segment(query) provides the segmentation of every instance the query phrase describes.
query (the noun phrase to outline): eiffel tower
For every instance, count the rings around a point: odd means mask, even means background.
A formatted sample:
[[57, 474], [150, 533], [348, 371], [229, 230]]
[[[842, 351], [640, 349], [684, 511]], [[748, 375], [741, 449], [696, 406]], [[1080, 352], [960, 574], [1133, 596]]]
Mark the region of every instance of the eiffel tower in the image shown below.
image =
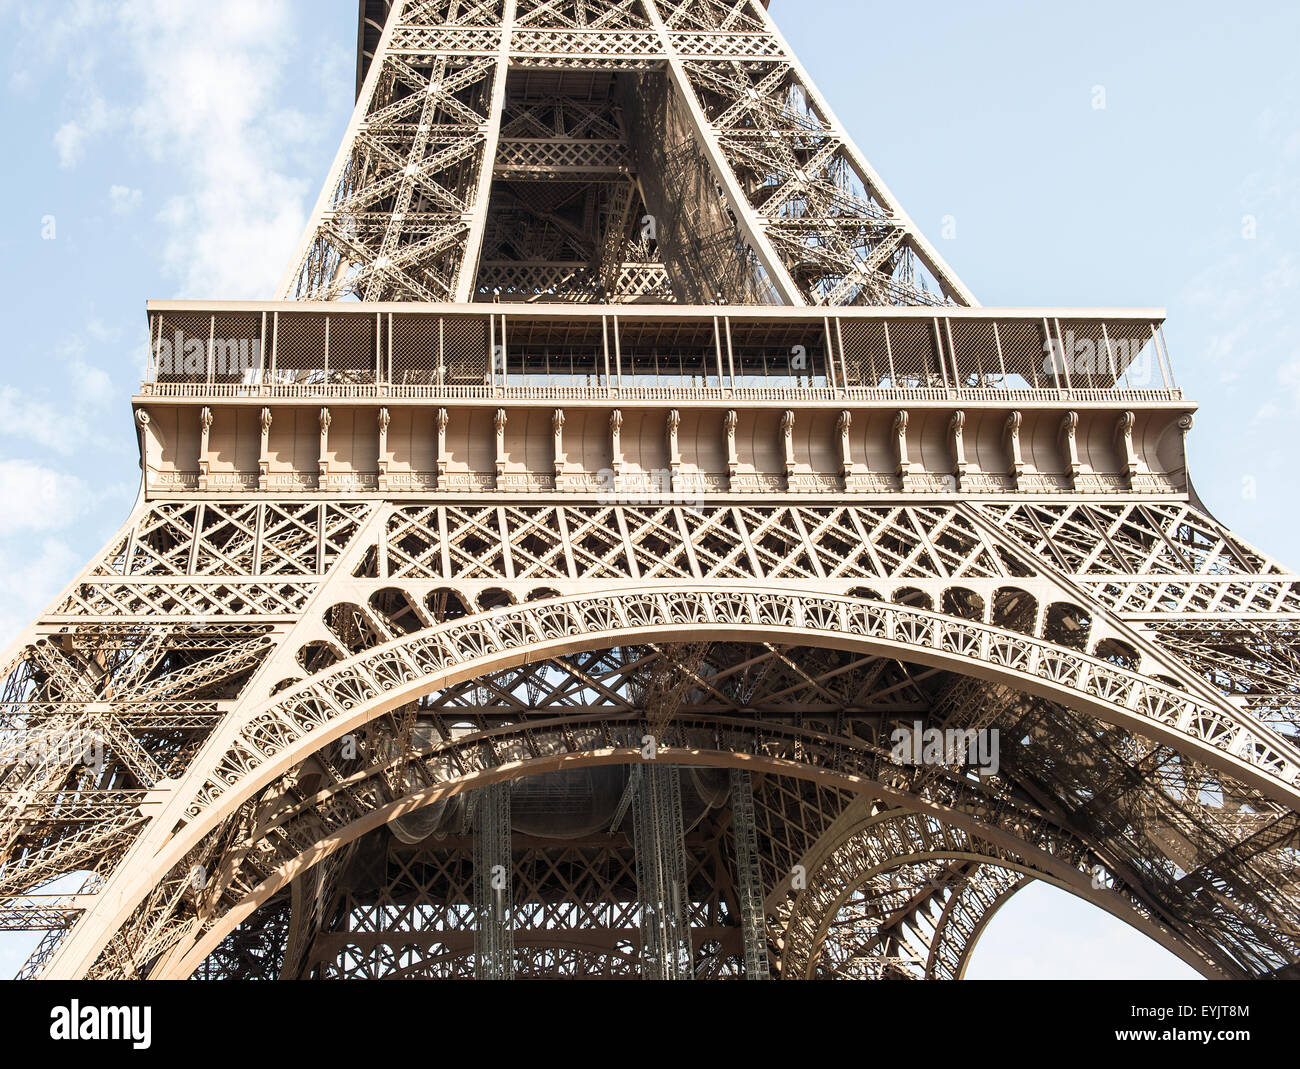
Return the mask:
[[21, 975], [52, 978], [725, 977], [960, 978], [989, 919], [1026, 884], [1040, 879], [1122, 919], [1210, 978], [1295, 977], [1300, 953], [1297, 577], [1217, 523], [1195, 495], [1184, 454], [1194, 406], [1174, 384], [1157, 310], [983, 309], [928, 243], [845, 132], [758, 0], [362, 0], [356, 111], [276, 301], [149, 303], [152, 364], [134, 404], [144, 477], [124, 527], [7, 652], [0, 758], [0, 914], [5, 929], [44, 934]]

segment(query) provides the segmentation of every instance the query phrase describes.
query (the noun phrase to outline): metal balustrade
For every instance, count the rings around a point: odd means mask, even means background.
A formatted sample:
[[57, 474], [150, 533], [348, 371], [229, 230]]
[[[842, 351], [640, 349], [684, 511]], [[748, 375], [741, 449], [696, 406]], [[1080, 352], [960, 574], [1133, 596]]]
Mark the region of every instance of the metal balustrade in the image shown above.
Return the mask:
[[327, 308], [300, 304], [150, 302], [151, 354], [141, 394], [159, 398], [211, 398], [578, 401], [589, 399], [696, 401], [1143, 403], [1180, 402], [1157, 312], [1040, 312], [889, 308], [842, 310], [830, 315], [805, 310], [551, 307], [497, 313], [468, 306], [350, 305]]

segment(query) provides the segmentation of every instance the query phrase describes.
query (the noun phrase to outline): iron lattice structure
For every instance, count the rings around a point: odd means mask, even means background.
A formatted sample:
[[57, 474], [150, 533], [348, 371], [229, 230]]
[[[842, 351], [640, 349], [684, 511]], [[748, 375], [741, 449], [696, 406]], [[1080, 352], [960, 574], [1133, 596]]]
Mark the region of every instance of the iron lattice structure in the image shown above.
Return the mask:
[[[1300, 959], [1298, 578], [1215, 522], [1191, 489], [1184, 446], [1193, 408], [1172, 381], [1157, 310], [982, 310], [899, 208], [755, 0], [365, 0], [361, 7], [357, 110], [277, 302], [151, 302], [152, 365], [135, 403], [144, 480], [127, 524], [8, 652], [0, 726], [0, 926], [44, 935], [22, 975], [53, 977], [747, 977], [960, 978], [989, 919], [1024, 884], [1041, 879], [1107, 909], [1210, 977], [1293, 977]], [[896, 733], [923, 727], [1000, 740], [999, 761], [977, 774], [954, 752], [914, 763], [898, 757]]]

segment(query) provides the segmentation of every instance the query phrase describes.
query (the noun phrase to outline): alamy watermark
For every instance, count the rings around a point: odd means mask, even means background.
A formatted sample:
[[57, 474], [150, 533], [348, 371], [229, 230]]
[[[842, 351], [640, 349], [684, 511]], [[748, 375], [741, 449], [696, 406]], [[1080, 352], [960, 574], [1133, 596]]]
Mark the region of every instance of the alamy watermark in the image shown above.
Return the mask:
[[984, 775], [996, 775], [1000, 766], [1000, 750], [999, 733], [996, 728], [976, 729], [924, 727], [922, 721], [916, 721], [909, 727], [896, 728], [891, 734], [891, 760], [902, 765], [965, 766], [974, 768]]
[[152, 1008], [148, 1006], [110, 1006], [82, 1005], [78, 999], [72, 999], [68, 1005], [54, 1006], [50, 1012], [51, 1022], [49, 1032], [51, 1039], [58, 1041], [129, 1041], [135, 1050], [145, 1050], [151, 1047], [151, 1022]]
[[666, 469], [638, 470], [633, 472], [617, 473], [611, 469], [600, 469], [596, 474], [599, 485], [598, 502], [603, 505], [633, 505], [649, 502], [680, 505], [696, 509], [702, 508], [705, 502], [701, 491], [696, 488], [675, 486], [673, 471]]
[[262, 348], [260, 339], [252, 338], [227, 339], [217, 338], [209, 340], [191, 336], [187, 338], [179, 329], [172, 338], [162, 337], [155, 343], [155, 367], [158, 374], [206, 377], [211, 369], [212, 375], [224, 377], [243, 376], [261, 367]]
[[52, 766], [57, 767], [70, 767], [81, 765], [101, 772], [105, 766], [105, 743], [103, 737], [91, 731], [75, 731], [53, 738], [47, 735], [26, 736], [17, 746], [12, 759], [19, 763], [35, 768]]
[[1092, 376], [1126, 375], [1129, 385], [1136, 387], [1146, 386], [1152, 381], [1153, 373], [1149, 338], [1123, 338], [1103, 340], [1078, 336], [1071, 330], [1066, 330], [1061, 338], [1050, 338], [1043, 342], [1044, 357], [1042, 370], [1045, 374], [1063, 377], [1067, 375]]

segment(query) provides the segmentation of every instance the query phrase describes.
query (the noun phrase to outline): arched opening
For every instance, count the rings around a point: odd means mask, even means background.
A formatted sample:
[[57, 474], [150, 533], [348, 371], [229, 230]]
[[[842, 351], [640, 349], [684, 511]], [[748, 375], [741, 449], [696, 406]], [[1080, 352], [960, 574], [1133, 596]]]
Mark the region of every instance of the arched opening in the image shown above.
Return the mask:
[[324, 617], [326, 626], [339, 640], [341, 646], [351, 654], [356, 654], [387, 642], [389, 637], [381, 633], [367, 614], [359, 606], [348, 603], [340, 603], [327, 609]]
[[1166, 948], [1107, 913], [1044, 881], [1033, 881], [1014, 896], [991, 917], [972, 953], [964, 977], [973, 980], [1056, 980], [1192, 980], [1201, 978], [1193, 968]]
[[1131, 671], [1137, 671], [1140, 664], [1140, 656], [1135, 648], [1129, 644], [1113, 638], [1100, 640], [1094, 652], [1094, 656]]
[[344, 654], [329, 643], [318, 641], [306, 643], [298, 652], [296, 658], [299, 664], [309, 676], [318, 674], [332, 667], [345, 659]]
[[444, 623], [471, 615], [472, 611], [459, 593], [449, 588], [439, 588], [430, 592], [424, 602], [435, 623]]
[[1047, 610], [1044, 627], [1044, 638], [1048, 641], [1063, 647], [1080, 651], [1087, 651], [1091, 617], [1087, 611], [1076, 605], [1058, 602], [1050, 605]]
[[[920, 613], [895, 613], [826, 596], [783, 593], [768, 605], [763, 591], [741, 598], [705, 595], [619, 592], [617, 614], [598, 616], [606, 602], [586, 595], [524, 613], [501, 610], [480, 628], [444, 629], [450, 639], [423, 636], [404, 646], [400, 661], [389, 648], [356, 658], [364, 673], [347, 666], [311, 687], [312, 745], [318, 747], [409, 702], [438, 694], [430, 709], [449, 721], [472, 708], [465, 721], [479, 727], [473, 736], [440, 744], [425, 755], [455, 772], [450, 780], [431, 770], [425, 786], [399, 809], [383, 808], [364, 818], [384, 824], [417, 808], [500, 781], [595, 764], [634, 764], [644, 760], [634, 743], [646, 736], [647, 706], [627, 705], [629, 664], [617, 650], [654, 650], [657, 644], [679, 643], [693, 625], [668, 618], [679, 610], [726, 639], [711, 643], [708, 679], [693, 682], [657, 737], [681, 764], [777, 771], [836, 790], [870, 792], [934, 804], [907, 793], [905, 767], [885, 780], [877, 741], [883, 701], [902, 703], [898, 712], [910, 717], [960, 681], [992, 686], [976, 703], [1000, 700], [998, 692], [1027, 688], [1042, 700], [1034, 715], [1048, 717], [1055, 699], [1072, 706], [1074, 714], [1024, 733], [1028, 745], [1068, 746], [1061, 732], [1078, 733], [1072, 748], [1088, 745], [1091, 716], [1126, 731], [1145, 730], [1144, 714], [1131, 703], [1122, 707], [1058, 674], [1060, 658], [1046, 657], [1038, 664], [995, 660], [995, 649], [967, 680], [968, 646], [947, 647], [942, 622]], [[313, 750], [305, 741], [225, 779], [226, 809], [211, 811], [211, 821], [257, 793]], [[573, 658], [582, 670], [570, 686], [534, 686], [532, 667]], [[828, 633], [814, 641], [813, 651], [832, 654], [814, 680], [806, 677], [813, 657], [780, 643], [811, 636], [820, 628]], [[166, 849], [181, 858], [208, 825], [195, 820]], [[984, 819], [981, 806], [948, 804], [944, 820]], [[287, 731], [297, 710], [282, 698], [276, 704], [276, 731]], [[1186, 792], [1155, 792], [1151, 803], [1186, 802]], [[982, 780], [959, 776], [952, 789], [981, 790]], [[1186, 749], [1225, 771], [1209, 747]], [[1125, 758], [1120, 746], [1097, 752], [1097, 761]], [[1254, 788], [1234, 781], [1223, 794], [1249, 795]], [[277, 820], [295, 819], [308, 810], [289, 806]], [[1008, 706], [1018, 731], [1026, 706]], [[555, 709], [537, 707], [538, 696], [560, 700]], [[735, 646], [736, 659], [721, 659], [716, 650]], [[605, 682], [592, 673], [602, 665], [615, 675]], [[897, 662], [899, 678], [882, 675], [891, 665], [870, 662]], [[959, 634], [978, 638], [982, 629], [973, 623]], [[556, 635], [553, 646], [536, 634], [540, 627]], [[641, 646], [608, 647], [608, 641], [642, 642]], [[1125, 773], [1118, 765], [1107, 773], [1118, 782]], [[1005, 647], [1018, 645], [1011, 637], [994, 635]], [[715, 709], [698, 708], [698, 702], [722, 701]], [[334, 699], [336, 678], [348, 687]], [[502, 648], [489, 650], [483, 643], [489, 637]], [[346, 716], [340, 716], [335, 700], [345, 701]], [[534, 631], [519, 631], [516, 615]], [[869, 666], [868, 682], [853, 684]], [[535, 648], [521, 656], [521, 642]], [[294, 877], [292, 858], [284, 878]], [[399, 672], [386, 684], [384, 672]], [[171, 864], [168, 852], [156, 864]]]
[[916, 588], [907, 587], [897, 590], [894, 595], [894, 602], [901, 606], [928, 611], [933, 611], [933, 600], [929, 594]]
[[407, 635], [423, 629], [426, 624], [408, 595], [400, 589], [389, 587], [376, 592], [369, 599], [369, 606], [395, 636]]
[[[569, 965], [568, 976], [599, 976], [627, 964], [626, 975], [639, 975], [640, 933], [625, 921], [639, 912], [634, 834], [628, 826], [605, 824], [619, 794], [612, 779], [628, 784], [641, 764], [635, 760], [625, 765], [511, 779], [513, 846], [509, 883], [517, 978], [555, 978], [550, 955], [563, 946], [584, 945], [595, 957]], [[363, 834], [332, 878], [347, 890], [332, 911], [331, 938], [316, 941], [322, 947], [344, 946], [308, 961], [303, 976], [326, 978], [472, 977], [474, 886], [464, 838], [453, 828], [418, 841], [393, 835], [382, 823]], [[1011, 866], [1011, 880], [992, 881], [992, 895], [976, 896], [956, 912], [977, 918], [975, 931], [943, 926], [944, 909], [966, 892], [981, 864], [1002, 868], [1001, 858], [960, 847], [982, 841], [959, 835], [953, 842], [858, 873], [836, 869], [850, 881], [831, 901], [816, 940], [816, 976], [827, 978], [959, 978], [984, 925], [1026, 873], [1021, 862]], [[717, 864], [717, 841], [736, 817], [724, 790], [718, 810], [698, 795], [684, 793], [689, 912], [692, 919], [695, 976], [744, 975], [740, 922], [720, 888], [737, 880], [733, 868], [708, 870], [710, 854]], [[785, 840], [793, 828], [771, 822], [799, 798], [810, 838], [828, 831], [853, 803], [852, 797], [823, 791], [810, 781], [764, 770], [754, 774], [762, 870], [773, 873], [790, 856], [800, 856], [806, 845]], [[881, 905], [909, 906], [924, 920], [930, 898], [929, 923], [912, 925], [906, 932], [925, 939], [933, 952], [910, 969], [887, 956], [852, 953], [854, 924], [879, 927], [886, 914], [897, 925], [909, 909], [879, 910]], [[1048, 858], [1043, 877], [1150, 933], [1141, 914], [1090, 891], [1089, 875]], [[387, 965], [349, 963], [345, 956], [353, 938], [374, 949], [413, 948], [414, 958], [404, 962], [390, 956]], [[273, 912], [286, 893], [274, 892], [225, 941], [248, 939], [250, 932], [287, 920]], [[589, 827], [575, 840], [538, 821], [541, 810], [528, 797], [568, 817], [587, 811]], [[890, 813], [934, 836], [940, 824], [919, 812], [893, 808]], [[573, 890], [575, 874], [583, 877], [584, 903], [555, 902], [553, 888]], [[602, 798], [600, 815], [573, 804], [590, 800], [593, 782]], [[865, 855], [898, 838], [888, 832], [873, 839]], [[825, 943], [827, 922], [843, 938]], [[230, 960], [218, 947], [208, 959]], [[704, 773], [704, 769], [682, 768], [684, 789], [687, 773]], [[576, 917], [587, 918], [587, 926], [572, 927]], [[786, 954], [798, 950], [787, 935]], [[207, 968], [200, 975], [232, 975]], [[918, 844], [914, 832], [903, 841]]]
[[992, 621], [995, 626], [1027, 635], [1034, 634], [1038, 608], [1037, 600], [1026, 591], [1013, 587], [1006, 587], [995, 591], [992, 604]]
[[506, 590], [499, 588], [488, 588], [479, 593], [478, 600], [479, 609], [484, 612], [488, 612], [497, 609], [509, 607], [515, 603], [512, 595]]
[[959, 587], [946, 589], [942, 595], [941, 610], [944, 614], [970, 620], [983, 620], [985, 608], [984, 599], [974, 591]]

